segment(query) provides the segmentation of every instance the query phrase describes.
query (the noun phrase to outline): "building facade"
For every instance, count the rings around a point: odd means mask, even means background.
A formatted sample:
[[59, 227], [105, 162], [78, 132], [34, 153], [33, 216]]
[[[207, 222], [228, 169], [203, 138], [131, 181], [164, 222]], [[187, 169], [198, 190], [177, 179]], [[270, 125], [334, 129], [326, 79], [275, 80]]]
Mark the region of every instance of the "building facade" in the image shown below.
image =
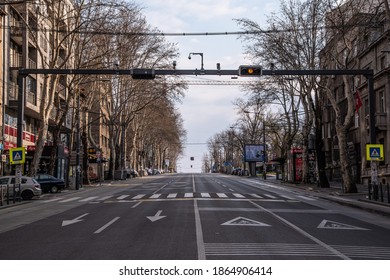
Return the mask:
[[[358, 12], [346, 13], [351, 1], [344, 5], [344, 14], [348, 14], [350, 18], [344, 18], [347, 23], [347, 31], [343, 33], [338, 32], [333, 29], [329, 34], [326, 46], [322, 52], [322, 68], [328, 63], [331, 52], [335, 61], [343, 61], [345, 69], [374, 69], [375, 109], [375, 131], [370, 131], [369, 125], [370, 111], [367, 78], [363, 75], [343, 77], [339, 76], [332, 77], [331, 88], [341, 113], [341, 118], [345, 117], [348, 107], [347, 94], [353, 94], [356, 102], [356, 110], [354, 120], [348, 131], [347, 140], [349, 163], [352, 169], [352, 173], [357, 183], [369, 183], [371, 179], [371, 163], [366, 156], [366, 145], [370, 143], [370, 134], [375, 133], [375, 144], [384, 144], [384, 159], [379, 161], [378, 172], [380, 183], [390, 183], [390, 102], [390, 27], [384, 7], [380, 8], [378, 1], [366, 1], [368, 6]], [[341, 180], [340, 167], [340, 159], [339, 144], [335, 128], [335, 121], [336, 115], [328, 99], [324, 96], [323, 121], [322, 131], [327, 162], [327, 173], [330, 180]], [[328, 14], [330, 18], [337, 18], [337, 12]]]
[[[61, 0], [52, 2], [56, 5], [50, 5], [43, 1], [27, 1], [23, 3], [2, 6], [3, 10], [0, 10], [2, 28], [0, 29], [2, 41], [0, 59], [1, 65], [0, 74], [2, 81], [1, 93], [2, 103], [1, 123], [2, 127], [2, 152], [5, 156], [2, 166], [1, 174], [7, 174], [12, 172], [11, 167], [8, 163], [7, 156], [9, 149], [17, 146], [18, 88], [18, 68], [31, 69], [75, 68], [75, 55], [77, 51], [66, 35], [73, 27], [76, 15], [72, 14], [75, 9], [72, 0]], [[75, 134], [76, 112], [81, 109], [76, 107], [76, 102], [72, 95], [76, 92], [70, 82], [71, 76], [61, 76], [56, 87], [54, 105], [49, 120], [49, 129], [38, 172], [48, 172], [50, 159], [53, 155], [57, 158], [53, 176], [62, 178], [73, 175], [75, 167], [67, 174], [68, 166], [74, 164], [74, 155], [71, 151], [71, 147], [75, 148]], [[25, 79], [23, 134], [23, 145], [27, 151], [27, 158], [23, 171], [27, 172], [34, 154], [40, 125], [43, 95], [50, 91], [45, 90], [44, 75], [29, 74]], [[59, 114], [65, 107], [69, 108], [66, 114], [65, 119], [61, 124], [59, 137], [57, 137]], [[103, 130], [99, 128], [99, 132], [103, 133], [104, 137], [108, 137]], [[105, 139], [99, 136], [99, 140]]]

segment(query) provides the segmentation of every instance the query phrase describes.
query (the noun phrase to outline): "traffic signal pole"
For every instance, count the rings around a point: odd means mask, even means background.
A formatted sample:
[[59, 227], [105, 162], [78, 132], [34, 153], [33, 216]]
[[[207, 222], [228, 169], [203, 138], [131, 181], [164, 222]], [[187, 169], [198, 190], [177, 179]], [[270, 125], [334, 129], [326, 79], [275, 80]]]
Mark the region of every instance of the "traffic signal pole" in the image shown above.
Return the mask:
[[[245, 65], [233, 70], [222, 70], [218, 69], [214, 70], [200, 69], [191, 70], [169, 69], [150, 69], [146, 68], [138, 69], [52, 69], [18, 69], [18, 83], [19, 87], [18, 98], [18, 126], [17, 139], [18, 147], [23, 146], [23, 129], [24, 107], [24, 90], [25, 78], [30, 74], [84, 75], [125, 75], [132, 76], [133, 79], [153, 79], [157, 76], [170, 75], [170, 76], [189, 75], [201, 76], [205, 75], [222, 76], [239, 76], [242, 72], [244, 77], [277, 76], [321, 76], [344, 75], [349, 75], [353, 76], [362, 75], [366, 77], [367, 81], [369, 101], [369, 118], [370, 144], [376, 144], [375, 112], [376, 112], [375, 102], [374, 79], [374, 71], [371, 69], [362, 69], [328, 70], [264, 70], [259, 66], [253, 65], [249, 66]], [[371, 165], [372, 182], [377, 182], [376, 163]]]

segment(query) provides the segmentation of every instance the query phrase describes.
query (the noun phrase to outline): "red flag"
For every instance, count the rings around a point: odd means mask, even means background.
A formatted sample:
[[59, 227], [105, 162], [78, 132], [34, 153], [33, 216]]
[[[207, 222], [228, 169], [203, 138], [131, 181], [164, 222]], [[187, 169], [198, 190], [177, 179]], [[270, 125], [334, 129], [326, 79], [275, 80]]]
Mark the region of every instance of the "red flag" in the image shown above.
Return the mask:
[[359, 108], [362, 107], [362, 101], [360, 97], [359, 92], [357, 89], [355, 93], [355, 98], [356, 112], [358, 112]]

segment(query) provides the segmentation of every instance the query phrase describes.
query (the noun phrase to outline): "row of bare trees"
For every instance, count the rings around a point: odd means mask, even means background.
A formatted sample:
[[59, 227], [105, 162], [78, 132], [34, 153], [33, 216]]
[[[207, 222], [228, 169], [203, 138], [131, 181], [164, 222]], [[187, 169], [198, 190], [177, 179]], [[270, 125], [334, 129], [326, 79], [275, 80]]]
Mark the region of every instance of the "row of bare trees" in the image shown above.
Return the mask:
[[[310, 135], [314, 132], [319, 183], [321, 187], [330, 187], [325, 170], [325, 157], [323, 149], [322, 122], [325, 101], [330, 105], [335, 116], [335, 130], [339, 145], [340, 155], [340, 168], [345, 192], [356, 192], [356, 182], [353, 177], [348, 157], [347, 134], [353, 122], [356, 108], [354, 94], [356, 90], [353, 81], [354, 77], [342, 76], [347, 105], [341, 106], [335, 98], [333, 84], [334, 80], [330, 77], [300, 76], [289, 77], [283, 76], [263, 77], [252, 86], [246, 88], [247, 100], [237, 100], [236, 104], [239, 114], [235, 129], [229, 128], [209, 141], [210, 157], [215, 161], [219, 160], [214, 156], [221, 150], [218, 146], [224, 144], [224, 134], [235, 133], [233, 147], [241, 147], [237, 154], [243, 154], [242, 144], [254, 141], [262, 144], [261, 135], [267, 130], [267, 143], [271, 152], [283, 163], [287, 158], [288, 152], [295, 144], [303, 147], [303, 156], [307, 160]], [[389, 19], [389, 1], [369, 0], [347, 1], [325, 0], [310, 0], [304, 1], [288, 0], [282, 1], [279, 12], [269, 16], [267, 26], [263, 27], [254, 21], [247, 19], [238, 19], [238, 23], [247, 34], [242, 37], [247, 46], [246, 51], [253, 59], [254, 64], [262, 65], [274, 69], [303, 70], [330, 69], [353, 69], [357, 68], [356, 49], [363, 39], [365, 33], [370, 32], [384, 18]], [[308, 161], [303, 160], [303, 181], [308, 181]]]
[[[39, 126], [35, 154], [30, 171], [32, 175], [37, 172], [44, 145], [48, 138], [49, 124], [54, 144], [58, 144], [61, 131], [69, 114], [74, 114], [70, 144], [74, 144], [76, 122], [81, 120], [82, 148], [87, 159], [87, 147], [97, 146], [96, 139], [92, 137], [90, 122], [99, 120], [105, 124], [109, 133], [110, 161], [109, 174], [112, 178], [116, 169], [150, 167], [163, 168], [165, 158], [174, 164], [182, 150], [182, 144], [186, 133], [183, 126], [181, 117], [174, 104], [183, 96], [185, 85], [177, 78], [162, 78], [151, 81], [134, 80], [129, 76], [119, 75], [109, 76], [75, 75], [62, 76], [48, 73], [44, 75], [41, 89], [39, 115]], [[31, 3], [20, 4], [36, 11], [37, 24], [33, 27], [24, 16], [23, 9], [18, 9], [28, 32], [35, 42], [39, 59], [39, 68], [48, 69], [66, 68], [71, 69], [105, 69], [168, 68], [178, 54], [176, 46], [167, 42], [163, 36], [151, 36], [147, 34], [159, 32], [146, 22], [141, 9], [137, 4], [128, 1], [86, 0], [42, 0]], [[93, 112], [94, 108], [98, 108], [97, 112]], [[87, 168], [88, 162], [83, 167]]]

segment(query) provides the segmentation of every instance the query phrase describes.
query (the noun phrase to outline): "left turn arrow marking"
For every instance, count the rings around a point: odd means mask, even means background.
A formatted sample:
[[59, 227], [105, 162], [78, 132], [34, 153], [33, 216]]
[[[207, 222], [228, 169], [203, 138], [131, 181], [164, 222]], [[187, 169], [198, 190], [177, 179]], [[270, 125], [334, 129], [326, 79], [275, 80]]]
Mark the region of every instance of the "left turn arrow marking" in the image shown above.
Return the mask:
[[77, 223], [83, 221], [83, 219], [81, 219], [89, 214], [90, 213], [85, 213], [87, 214], [84, 214], [74, 219], [70, 220], [64, 220], [62, 223], [62, 227]]

